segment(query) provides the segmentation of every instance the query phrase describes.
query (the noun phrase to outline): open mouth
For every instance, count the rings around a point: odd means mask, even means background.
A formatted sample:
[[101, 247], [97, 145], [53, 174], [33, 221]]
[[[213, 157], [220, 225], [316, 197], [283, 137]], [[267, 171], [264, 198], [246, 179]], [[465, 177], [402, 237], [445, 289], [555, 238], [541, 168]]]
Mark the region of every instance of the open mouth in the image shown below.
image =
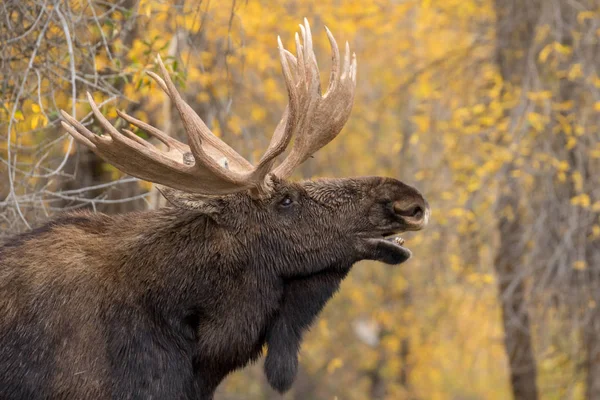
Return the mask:
[[392, 243], [401, 247], [404, 245], [405, 241], [404, 239], [397, 235], [393, 234], [386, 237], [385, 236], [385, 240], [392, 242]]
[[396, 233], [394, 232], [389, 232], [381, 235], [381, 237], [368, 239], [368, 242], [374, 247], [373, 251], [375, 252], [373, 259], [379, 260], [388, 264], [399, 264], [409, 259], [412, 255], [411, 251], [404, 246], [405, 240]]
[[386, 242], [387, 245], [390, 245], [395, 247], [400, 252], [410, 257], [412, 254], [408, 248], [404, 247], [405, 241], [402, 237], [395, 233], [389, 233], [391, 234], [387, 234], [383, 235], [383, 239], [382, 240]]

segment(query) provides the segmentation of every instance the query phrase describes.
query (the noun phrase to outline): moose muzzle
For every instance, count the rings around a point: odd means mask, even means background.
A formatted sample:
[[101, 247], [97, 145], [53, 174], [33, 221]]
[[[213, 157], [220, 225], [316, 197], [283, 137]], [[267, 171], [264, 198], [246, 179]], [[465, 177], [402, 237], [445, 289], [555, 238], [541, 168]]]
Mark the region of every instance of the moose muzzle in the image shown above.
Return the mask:
[[414, 230], [414, 231], [423, 229], [428, 224], [430, 213], [430, 208], [426, 200], [420, 198], [419, 201], [406, 201], [400, 200], [393, 203], [393, 210], [395, 214], [403, 219], [406, 224], [406, 230]]

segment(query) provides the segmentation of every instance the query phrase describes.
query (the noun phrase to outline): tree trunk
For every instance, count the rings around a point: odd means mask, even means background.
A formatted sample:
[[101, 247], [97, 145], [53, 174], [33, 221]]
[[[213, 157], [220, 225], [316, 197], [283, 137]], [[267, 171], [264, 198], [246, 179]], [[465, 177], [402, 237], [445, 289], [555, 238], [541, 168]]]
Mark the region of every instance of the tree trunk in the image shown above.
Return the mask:
[[[509, 184], [508, 190], [500, 197], [498, 204], [500, 241], [500, 245], [495, 258], [495, 270], [498, 278], [499, 296], [501, 305], [503, 326], [505, 335], [504, 342], [510, 369], [510, 379], [513, 396], [515, 400], [534, 400], [538, 398], [536, 379], [537, 372], [531, 336], [529, 314], [527, 309], [525, 283], [519, 272], [519, 267], [522, 261], [522, 247], [521, 243], [522, 231], [518, 216], [518, 191], [514, 184]], [[508, 207], [512, 210], [512, 217], [506, 216]]]
[[[586, 389], [585, 396], [587, 400], [600, 400], [600, 294], [598, 270], [600, 266], [600, 248], [597, 241], [591, 238], [591, 227], [594, 223], [595, 215], [587, 210], [577, 210], [578, 228], [571, 251], [576, 253], [583, 244], [586, 264], [589, 270], [582, 276], [578, 276], [573, 282], [577, 293], [581, 293], [572, 309], [573, 316], [582, 309], [589, 309], [588, 314], [584, 317], [585, 323], [582, 329], [582, 349], [584, 353], [584, 364]], [[563, 46], [576, 49], [581, 55], [584, 62], [596, 66], [600, 49], [598, 43], [581, 44], [577, 42], [573, 29], [578, 24], [577, 15], [583, 10], [567, 2], [563, 2], [553, 9], [556, 35]], [[552, 147], [554, 152], [569, 163], [570, 170], [580, 172], [584, 182], [595, 182], [595, 173], [590, 169], [588, 155], [577, 146], [570, 148], [567, 144], [567, 134], [553, 135]], [[557, 102], [580, 104], [582, 99], [590, 90], [589, 86], [579, 81], [568, 79], [559, 79]], [[566, 208], [570, 199], [579, 194], [572, 180], [560, 184], [557, 189], [563, 201], [558, 207]], [[597, 0], [585, 4], [591, 9], [597, 8], [599, 4]], [[564, 120], [572, 116], [568, 111], [558, 112]], [[549, 209], [550, 214], [557, 210]]]
[[[505, 339], [505, 349], [509, 363], [511, 388], [515, 400], [536, 400], [538, 396], [536, 380], [537, 371], [531, 335], [529, 311], [527, 310], [525, 276], [518, 272], [523, 270], [523, 229], [519, 215], [519, 185], [511, 176], [512, 166], [508, 165], [505, 169], [504, 182], [496, 209], [500, 239], [500, 245], [494, 261], [498, 282], [499, 295]], [[538, 1], [504, 0], [495, 0], [497, 18], [496, 35], [496, 61], [504, 82], [522, 85], [526, 80], [526, 70], [529, 49], [534, 37], [539, 8]]]
[[[411, 354], [411, 344], [410, 337], [407, 335], [401, 339], [398, 355], [400, 362], [400, 369], [397, 380], [407, 394], [408, 399], [413, 399], [410, 376], [412, 367], [410, 358]], [[414, 306], [412, 292], [412, 286], [408, 285], [402, 292], [401, 299], [401, 305], [402, 309], [412, 309]], [[403, 326], [409, 326], [414, 321], [403, 321]]]
[[586, 325], [584, 333], [584, 343], [586, 355], [585, 364], [585, 368], [587, 373], [586, 378], [586, 399], [591, 400], [600, 399], [600, 340], [599, 336], [600, 330], [600, 314], [599, 305], [596, 305], [590, 320]]
[[373, 400], [381, 400], [385, 398], [387, 387], [386, 389], [386, 384], [385, 379], [382, 375], [382, 369], [385, 363], [385, 356], [380, 348], [380, 353], [379, 358], [376, 365], [372, 370], [368, 372], [368, 376], [370, 381], [370, 390], [369, 388], [370, 397], [369, 398]]

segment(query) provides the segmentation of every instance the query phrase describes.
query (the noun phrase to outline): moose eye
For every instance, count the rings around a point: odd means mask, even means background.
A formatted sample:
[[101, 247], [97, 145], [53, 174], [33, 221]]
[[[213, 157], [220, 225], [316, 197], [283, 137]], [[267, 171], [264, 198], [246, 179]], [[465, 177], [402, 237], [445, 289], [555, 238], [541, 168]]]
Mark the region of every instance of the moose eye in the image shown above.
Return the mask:
[[286, 196], [279, 202], [280, 206], [284, 207], [288, 207], [292, 205], [293, 203], [292, 197]]

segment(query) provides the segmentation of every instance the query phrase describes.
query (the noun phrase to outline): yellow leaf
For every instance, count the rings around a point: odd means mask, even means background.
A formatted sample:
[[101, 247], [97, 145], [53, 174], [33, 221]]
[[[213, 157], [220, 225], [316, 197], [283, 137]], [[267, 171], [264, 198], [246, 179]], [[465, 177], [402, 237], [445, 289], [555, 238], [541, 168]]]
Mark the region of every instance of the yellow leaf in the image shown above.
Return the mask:
[[150, 182], [142, 180], [141, 179], [138, 183], [140, 187], [147, 191], [149, 191], [152, 189], [152, 185], [154, 185]]
[[572, 267], [576, 270], [585, 270], [587, 267], [587, 263], [584, 261], [581, 260], [574, 262]]
[[565, 171], [569, 170], [570, 167], [568, 162], [564, 161], [559, 161], [561, 162], [557, 165], [557, 169], [560, 171]]
[[505, 206], [501, 211], [501, 215], [507, 219], [507, 220], [512, 221], [514, 220], [515, 216], [513, 209], [511, 206]]
[[451, 200], [453, 197], [453, 192], [449, 191], [444, 191], [443, 193], [442, 191], [441, 198], [444, 200]]
[[254, 107], [251, 112], [251, 116], [252, 120], [258, 122], [263, 121], [266, 116], [266, 111], [261, 107]]
[[22, 121], [24, 120], [24, 116], [21, 110], [17, 110], [15, 113], [14, 118], [18, 121]]
[[594, 110], [598, 112], [600, 112], [600, 100], [599, 102], [595, 102], [594, 106]]
[[399, 351], [401, 344], [400, 340], [395, 336], [386, 336], [384, 340], [382, 341], [382, 345], [388, 352], [392, 354], [395, 354]]
[[576, 145], [577, 144], [577, 140], [573, 137], [569, 137], [566, 144], [565, 148], [568, 150], [569, 150], [573, 149]]
[[32, 103], [31, 108], [34, 113], [39, 113], [41, 110], [40, 106], [36, 103]]
[[117, 117], [118, 115], [116, 111], [118, 110], [114, 107], [110, 107], [105, 113], [105, 116], [112, 119]]
[[580, 206], [586, 208], [590, 207], [591, 201], [589, 195], [588, 195], [584, 193], [579, 195], [578, 195], [571, 198], [570, 201], [571, 204], [576, 206]]
[[563, 55], [569, 55], [572, 53], [572, 49], [570, 46], [562, 44], [563, 43], [558, 42], [554, 42], [553, 45], [554, 49], [559, 53]]
[[71, 137], [71, 140], [64, 140], [63, 143], [62, 149], [65, 154], [68, 152], [69, 155], [73, 155], [75, 153], [76, 149], [75, 143], [71, 144], [70, 150], [69, 148], [69, 144], [73, 141], [74, 141]]
[[111, 66], [111, 62], [109, 58], [103, 54], [99, 54], [95, 59], [95, 68], [97, 71], [101, 71], [106, 68]]
[[419, 170], [421, 171], [416, 172], [414, 176], [414, 179], [417, 181], [422, 181], [424, 179], [426, 174], [424, 170]]
[[467, 191], [470, 193], [472, 193], [480, 189], [481, 184], [480, 183], [480, 182], [476, 180], [472, 180], [467, 186]]
[[577, 63], [572, 66], [569, 71], [567, 76], [570, 80], [574, 80], [583, 76], [582, 68], [581, 64]]
[[546, 45], [540, 52], [538, 57], [539, 61], [543, 63], [547, 61], [548, 57], [550, 54], [552, 50], [552, 46], [550, 45]]
[[242, 129], [242, 125], [240, 120], [239, 117], [238, 117], [234, 115], [230, 118], [229, 123], [229, 128], [233, 133], [237, 135], [241, 133]]
[[545, 127], [544, 118], [541, 114], [533, 112], [531, 112], [527, 114], [527, 119], [531, 125], [536, 131], [541, 132], [544, 128]]
[[485, 110], [485, 106], [482, 104], [476, 104], [473, 108], [473, 112], [476, 114], [483, 113]]
[[36, 129], [38, 126], [40, 118], [40, 114], [36, 114], [38, 115], [34, 115], [31, 120], [31, 129]]
[[343, 361], [339, 358], [336, 357], [328, 363], [327, 368], [327, 372], [330, 374], [334, 372], [336, 370], [343, 366]]
[[210, 101], [210, 97], [208, 93], [203, 91], [196, 96], [197, 100], [198, 101], [202, 103], [207, 103]]
[[577, 20], [579, 24], [583, 24], [587, 19], [594, 19], [595, 17], [595, 13], [592, 11], [588, 11], [590, 10], [586, 11], [583, 11], [578, 13], [577, 16]]
[[574, 105], [573, 101], [572, 100], [568, 100], [570, 101], [567, 101], [559, 103], [555, 103], [552, 105], [552, 109], [558, 111], [568, 111], [572, 109]]
[[548, 100], [552, 98], [552, 91], [542, 91], [538, 92], [528, 92], [527, 95], [528, 99], [535, 101]]
[[542, 43], [547, 37], [551, 30], [550, 26], [546, 24], [543, 25], [539, 26], [538, 26], [536, 30], [536, 35], [535, 39], [536, 43]]
[[586, 194], [581, 194], [582, 198], [581, 203], [583, 207], [589, 207], [591, 203], [590, 197]]
[[415, 116], [413, 117], [413, 121], [417, 126], [419, 132], [423, 132], [424, 133], [429, 131], [430, 127], [430, 117], [425, 115], [418, 115], [420, 116]]

